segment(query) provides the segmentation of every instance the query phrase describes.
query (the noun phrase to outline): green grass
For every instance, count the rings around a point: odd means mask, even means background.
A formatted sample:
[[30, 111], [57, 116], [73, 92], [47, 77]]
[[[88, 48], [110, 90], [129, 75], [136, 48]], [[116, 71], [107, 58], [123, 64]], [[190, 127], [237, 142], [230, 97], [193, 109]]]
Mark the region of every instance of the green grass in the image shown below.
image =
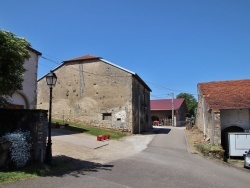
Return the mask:
[[224, 152], [225, 152], [221, 146], [219, 145], [211, 145], [204, 143], [200, 143], [195, 146], [197, 150], [201, 152], [203, 155], [204, 156], [208, 156], [214, 158], [221, 159], [219, 160], [223, 159], [224, 161]]
[[20, 180], [37, 177], [37, 176], [41, 176], [45, 175], [51, 171], [45, 168], [44, 169], [44, 165], [39, 165], [35, 164], [37, 165], [32, 165], [28, 167], [26, 167], [19, 169], [11, 169], [9, 170], [5, 169], [0, 171], [0, 183], [4, 183], [11, 182], [15, 181]]
[[217, 145], [212, 145], [206, 144], [200, 143], [202, 144], [197, 144], [196, 147], [198, 150], [203, 151], [208, 151], [208, 152], [217, 150], [221, 150], [222, 149], [221, 146]]
[[[110, 135], [110, 139], [118, 139], [123, 137], [127, 134], [116, 131], [110, 130], [109, 130], [101, 128], [90, 126], [83, 125], [70, 122], [65, 122], [70, 125], [67, 127], [65, 127], [65, 129], [81, 133], [84, 133], [96, 136], [101, 135]], [[57, 122], [61, 124], [63, 124], [63, 121], [61, 120], [54, 119], [51, 121], [55, 123]]]
[[4, 183], [11, 182], [15, 181], [29, 178], [36, 177], [36, 175], [31, 174], [24, 172], [20, 171], [10, 172], [1, 172], [0, 170], [0, 183]]

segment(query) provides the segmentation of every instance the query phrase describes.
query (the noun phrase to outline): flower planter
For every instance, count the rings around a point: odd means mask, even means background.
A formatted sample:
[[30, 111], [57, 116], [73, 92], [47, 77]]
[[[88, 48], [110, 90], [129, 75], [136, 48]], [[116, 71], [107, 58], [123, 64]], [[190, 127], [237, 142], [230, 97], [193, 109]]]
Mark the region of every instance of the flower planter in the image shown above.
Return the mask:
[[56, 123], [55, 127], [58, 128], [60, 128], [60, 124], [58, 123]]
[[102, 141], [102, 135], [98, 135], [100, 136], [97, 136], [97, 141]]
[[102, 140], [106, 140], [106, 135], [102, 135]]

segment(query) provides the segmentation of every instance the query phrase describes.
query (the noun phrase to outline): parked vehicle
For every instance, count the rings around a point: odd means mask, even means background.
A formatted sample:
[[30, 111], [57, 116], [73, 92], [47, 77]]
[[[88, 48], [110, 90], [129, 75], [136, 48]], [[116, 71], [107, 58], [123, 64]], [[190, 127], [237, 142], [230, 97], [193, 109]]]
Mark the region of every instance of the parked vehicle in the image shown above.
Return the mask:
[[250, 148], [248, 152], [245, 152], [247, 153], [243, 156], [245, 156], [244, 164], [244, 168], [250, 168]]

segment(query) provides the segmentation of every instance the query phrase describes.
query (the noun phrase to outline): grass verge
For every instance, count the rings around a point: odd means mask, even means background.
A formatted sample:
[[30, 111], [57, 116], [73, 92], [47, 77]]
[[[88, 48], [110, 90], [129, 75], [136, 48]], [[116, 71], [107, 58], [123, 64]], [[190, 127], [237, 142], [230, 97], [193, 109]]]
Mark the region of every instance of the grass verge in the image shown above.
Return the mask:
[[[91, 126], [88, 126], [71, 122], [67, 122], [67, 124], [70, 126], [66, 126], [65, 129], [76, 132], [89, 134], [92, 135], [96, 136], [101, 135], [110, 135], [110, 138], [113, 139], [119, 139], [125, 136], [127, 136], [127, 134], [121, 132], [110, 130], [105, 129]], [[54, 123], [59, 122], [57, 123], [63, 124], [63, 122], [62, 120], [54, 119], [51, 121]]]
[[77, 159], [61, 155], [63, 156], [54, 156], [53, 159], [51, 167], [45, 164], [34, 164], [26, 167], [20, 168], [22, 169], [8, 170], [9, 169], [0, 170], [0, 185], [4, 183], [8, 183], [16, 181], [21, 180], [39, 177], [40, 175], [41, 177], [48, 176], [55, 176], [62, 177], [66, 174], [70, 174], [70, 172], [78, 170], [81, 170], [82, 172], [91, 170], [92, 169], [97, 170], [95, 169], [101, 168], [101, 164], [94, 163], [89, 161], [85, 161]]

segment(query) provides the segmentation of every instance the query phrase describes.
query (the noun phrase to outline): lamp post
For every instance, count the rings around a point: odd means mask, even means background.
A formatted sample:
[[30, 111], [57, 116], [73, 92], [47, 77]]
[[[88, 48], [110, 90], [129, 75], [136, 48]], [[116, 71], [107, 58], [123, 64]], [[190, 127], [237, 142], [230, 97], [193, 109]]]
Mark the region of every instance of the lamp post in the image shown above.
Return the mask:
[[48, 87], [49, 85], [50, 90], [50, 94], [49, 109], [49, 114], [48, 131], [48, 139], [46, 149], [46, 161], [49, 165], [51, 163], [52, 157], [52, 150], [51, 133], [51, 120], [52, 104], [52, 92], [53, 86], [57, 85], [56, 84], [57, 78], [56, 74], [51, 71], [49, 71], [51, 72], [46, 75], [46, 80]]

